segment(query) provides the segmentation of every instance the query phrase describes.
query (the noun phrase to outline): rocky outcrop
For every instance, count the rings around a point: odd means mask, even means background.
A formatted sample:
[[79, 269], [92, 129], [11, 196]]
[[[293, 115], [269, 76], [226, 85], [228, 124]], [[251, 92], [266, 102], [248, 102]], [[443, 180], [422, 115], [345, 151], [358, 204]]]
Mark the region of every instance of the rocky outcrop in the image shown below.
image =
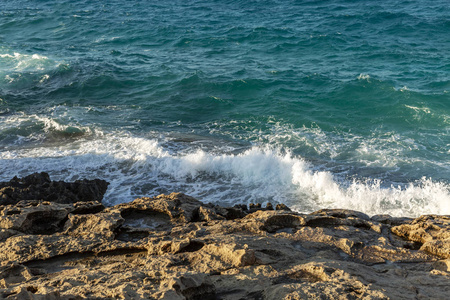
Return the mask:
[[371, 218], [360, 212], [345, 210], [323, 210], [310, 214], [300, 214], [283, 207], [279, 209], [239, 206], [228, 208], [203, 203], [183, 194], [173, 194], [141, 199], [107, 208], [97, 202], [59, 203], [44, 201], [21, 201], [13, 205], [0, 205], [0, 298], [11, 299], [244, 299], [447, 299], [450, 293], [449, 216], [425, 216], [415, 219], [392, 218], [388, 216], [376, 216]]
[[74, 182], [68, 183], [61, 181], [51, 181], [47, 173], [43, 172], [41, 173], [35, 173], [22, 178], [15, 177], [8, 182], [0, 182], [0, 205], [14, 204], [21, 200], [40, 200], [61, 203], [75, 203], [81, 201], [101, 201], [107, 189], [108, 185], [106, 181], [97, 179], [93, 180], [77, 180]]

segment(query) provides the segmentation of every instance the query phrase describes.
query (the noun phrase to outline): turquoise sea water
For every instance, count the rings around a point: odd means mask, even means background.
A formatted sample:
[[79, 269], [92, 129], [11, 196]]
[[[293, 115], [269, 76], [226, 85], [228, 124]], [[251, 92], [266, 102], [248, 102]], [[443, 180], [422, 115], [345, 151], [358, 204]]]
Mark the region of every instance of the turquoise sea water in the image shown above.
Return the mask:
[[8, 0], [0, 2], [0, 181], [38, 171], [48, 171], [53, 179], [103, 178], [111, 183], [104, 200], [107, 205], [130, 201], [137, 197], [179, 191], [206, 201], [228, 205], [253, 202], [285, 203], [298, 211], [308, 212], [322, 208], [345, 208], [361, 210], [367, 213], [415, 216], [428, 213], [450, 214], [450, 5], [447, 0], [427, 1], [343, 1], [195, 0], [179, 1]]

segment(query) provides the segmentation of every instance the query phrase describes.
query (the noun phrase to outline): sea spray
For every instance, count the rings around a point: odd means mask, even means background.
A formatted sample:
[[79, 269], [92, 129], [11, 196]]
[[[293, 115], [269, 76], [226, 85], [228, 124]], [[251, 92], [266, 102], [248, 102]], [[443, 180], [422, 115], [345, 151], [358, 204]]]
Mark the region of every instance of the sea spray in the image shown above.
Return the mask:
[[417, 212], [424, 213], [449, 213], [450, 193], [448, 184], [437, 182], [424, 178], [416, 182], [401, 186], [382, 187], [380, 180], [359, 181], [337, 178], [327, 171], [318, 171], [303, 159], [289, 152], [268, 148], [252, 147], [238, 154], [212, 154], [199, 149], [189, 153], [170, 151], [163, 148], [158, 140], [133, 137], [107, 136], [101, 139], [78, 141], [75, 149], [74, 145], [40, 148], [23, 151], [3, 151], [0, 155], [6, 170], [2, 175], [3, 181], [17, 173], [24, 174], [40, 166], [55, 177], [77, 179], [81, 177], [94, 178], [100, 177], [112, 183], [105, 197], [105, 203], [112, 204], [130, 201], [137, 197], [179, 191], [187, 193], [205, 201], [231, 206], [238, 203], [265, 202], [285, 203], [302, 212], [310, 212], [321, 208], [332, 207], [361, 210], [369, 215], [387, 213], [396, 216], [416, 216]]

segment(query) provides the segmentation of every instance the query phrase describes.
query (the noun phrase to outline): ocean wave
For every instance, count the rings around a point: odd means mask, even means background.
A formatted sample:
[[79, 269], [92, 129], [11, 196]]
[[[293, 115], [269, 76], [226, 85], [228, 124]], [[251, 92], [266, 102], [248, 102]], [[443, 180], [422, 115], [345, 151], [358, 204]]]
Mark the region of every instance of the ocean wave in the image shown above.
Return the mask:
[[[46, 115], [34, 114], [30, 115], [20, 112], [6, 115], [0, 122], [0, 145], [6, 148], [21, 146], [26, 146], [27, 144], [44, 143], [59, 143], [64, 140], [71, 139], [77, 139], [81, 137], [92, 137], [102, 133], [93, 127], [80, 125], [73, 117], [58, 113], [54, 117]], [[52, 109], [57, 111], [57, 107]]]
[[253, 202], [284, 202], [296, 210], [309, 212], [317, 209], [334, 207], [360, 210], [368, 214], [390, 214], [396, 216], [414, 216], [433, 213], [440, 214], [450, 214], [450, 186], [442, 182], [436, 182], [426, 178], [401, 186], [384, 186], [380, 180], [344, 180], [337, 178], [329, 171], [316, 169], [302, 158], [294, 155], [290, 152], [268, 147], [253, 147], [236, 154], [223, 154], [208, 152], [201, 149], [178, 152], [164, 149], [159, 140], [125, 136], [109, 135], [102, 139], [91, 140], [51, 147], [4, 151], [0, 152], [0, 159], [5, 170], [0, 179], [5, 180], [16, 175], [23, 175], [32, 171], [45, 170], [58, 179], [73, 180], [80, 177], [93, 178], [97, 177], [110, 181], [111, 185], [105, 197], [105, 203], [112, 204], [129, 201], [137, 197], [177, 191], [188, 193], [206, 202], [212, 202], [228, 205]]
[[9, 71], [18, 72], [41, 72], [49, 69], [53, 69], [58, 67], [61, 63], [48, 58], [47, 56], [36, 54], [29, 55], [15, 52], [11, 54], [7, 53], [3, 54], [0, 54], [0, 71], [5, 72]]
[[271, 117], [267, 118], [242, 120], [224, 120], [212, 122], [205, 124], [211, 135], [218, 135], [238, 140], [246, 140], [258, 145], [270, 145], [274, 147], [290, 149], [318, 165], [322, 165], [326, 168], [348, 175], [377, 176], [386, 179], [393, 176], [404, 178], [417, 178], [417, 169], [434, 170], [433, 175], [445, 174], [447, 169], [445, 163], [431, 154], [436, 151], [441, 151], [445, 146], [442, 142], [442, 137], [439, 132], [399, 132], [379, 126], [372, 128], [370, 136], [366, 131], [348, 130], [336, 127], [331, 129], [313, 122], [308, 126], [304, 125], [297, 127], [285, 120]]
[[57, 78], [60, 73], [64, 73], [69, 67], [67, 64], [61, 61], [54, 60], [46, 56], [38, 54], [24, 54], [16, 52], [0, 54], [0, 88], [15, 93], [24, 93], [25, 90], [37, 87], [43, 87], [47, 83], [52, 81], [54, 77]]

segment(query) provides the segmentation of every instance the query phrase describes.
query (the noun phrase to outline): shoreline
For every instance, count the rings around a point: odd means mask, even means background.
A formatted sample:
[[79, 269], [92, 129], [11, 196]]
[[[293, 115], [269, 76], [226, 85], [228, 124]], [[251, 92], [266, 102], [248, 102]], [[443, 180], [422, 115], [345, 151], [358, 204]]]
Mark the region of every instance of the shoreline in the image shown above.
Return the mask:
[[[339, 209], [324, 209], [308, 214], [297, 213], [282, 205], [275, 207], [245, 206], [225, 207], [204, 203], [181, 193], [139, 198], [131, 202], [106, 207], [100, 202], [108, 184], [100, 180], [81, 180], [73, 183], [53, 182], [43, 173], [36, 173], [21, 179], [17, 177], [8, 183], [0, 183], [0, 256], [0, 297], [7, 299], [268, 299], [299, 299], [310, 298], [333, 299], [447, 299], [450, 289], [450, 216], [427, 215], [416, 218], [391, 217], [387, 215], [368, 216], [361, 212]], [[41, 199], [30, 199], [34, 191], [39, 191]]]

